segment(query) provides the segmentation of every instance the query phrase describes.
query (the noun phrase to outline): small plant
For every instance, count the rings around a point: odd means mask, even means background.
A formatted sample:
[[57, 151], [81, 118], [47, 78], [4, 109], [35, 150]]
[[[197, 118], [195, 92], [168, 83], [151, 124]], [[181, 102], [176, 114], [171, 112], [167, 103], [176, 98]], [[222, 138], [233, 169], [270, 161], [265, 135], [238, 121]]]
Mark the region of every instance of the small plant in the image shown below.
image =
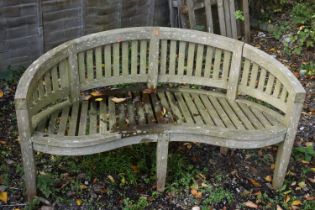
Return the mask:
[[302, 64], [301, 69], [302, 70], [304, 70], [306, 75], [309, 76], [315, 76], [315, 62], [310, 62], [308, 63]]
[[38, 188], [43, 195], [47, 198], [53, 194], [53, 193], [52, 189], [55, 182], [54, 178], [50, 175], [39, 175], [37, 179], [37, 184]]
[[223, 202], [227, 204], [230, 204], [233, 200], [234, 199], [233, 194], [229, 191], [228, 191], [221, 187], [216, 188], [210, 187], [209, 188], [208, 192], [210, 193], [209, 196], [208, 196], [203, 200], [202, 204], [207, 206]]
[[304, 158], [304, 160], [309, 161], [311, 161], [314, 156], [315, 158], [315, 151], [313, 147], [314, 146], [310, 146], [306, 147], [298, 147], [294, 149], [294, 151], [296, 158], [301, 159], [299, 158]]
[[149, 204], [147, 200], [147, 198], [142, 196], [142, 197], [139, 198], [136, 202], [129, 199], [131, 198], [125, 198], [123, 201], [123, 209], [126, 210], [142, 210], [146, 208]]
[[236, 10], [235, 13], [235, 17], [237, 20], [244, 21], [245, 19], [243, 12], [243, 11], [240, 10]]

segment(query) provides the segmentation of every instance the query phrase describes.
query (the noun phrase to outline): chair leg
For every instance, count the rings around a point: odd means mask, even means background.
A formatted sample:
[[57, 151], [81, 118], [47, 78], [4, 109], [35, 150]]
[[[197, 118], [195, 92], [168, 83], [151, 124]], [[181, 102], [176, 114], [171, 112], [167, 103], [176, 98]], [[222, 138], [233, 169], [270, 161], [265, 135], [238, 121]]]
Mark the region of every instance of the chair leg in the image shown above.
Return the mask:
[[282, 142], [278, 147], [277, 155], [276, 160], [273, 178], [273, 187], [274, 189], [278, 189], [282, 187], [285, 177], [291, 154], [292, 146], [286, 144], [286, 142]]
[[36, 171], [32, 145], [27, 141], [24, 141], [21, 145], [22, 157], [23, 161], [24, 175], [25, 184], [26, 188], [27, 200], [30, 201], [33, 199], [36, 194]]
[[165, 185], [167, 172], [167, 168], [168, 150], [169, 140], [168, 135], [162, 135], [161, 138], [158, 139], [157, 144], [157, 155], [156, 159], [157, 163], [157, 191], [162, 192], [165, 190]]

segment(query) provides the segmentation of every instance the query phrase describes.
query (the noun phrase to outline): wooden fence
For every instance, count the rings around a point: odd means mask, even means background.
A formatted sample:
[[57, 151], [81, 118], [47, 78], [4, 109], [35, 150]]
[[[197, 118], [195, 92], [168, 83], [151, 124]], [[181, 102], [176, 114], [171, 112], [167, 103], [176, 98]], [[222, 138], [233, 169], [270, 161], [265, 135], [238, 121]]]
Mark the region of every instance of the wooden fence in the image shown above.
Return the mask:
[[16, 66], [27, 66], [40, 55], [46, 51], [68, 40], [90, 33], [117, 28], [139, 26], [150, 26], [154, 25], [165, 26], [169, 25], [168, 0], [95, 0], [91, 1], [85, 0], [0, 0], [0, 72], [6, 69], [9, 65]]

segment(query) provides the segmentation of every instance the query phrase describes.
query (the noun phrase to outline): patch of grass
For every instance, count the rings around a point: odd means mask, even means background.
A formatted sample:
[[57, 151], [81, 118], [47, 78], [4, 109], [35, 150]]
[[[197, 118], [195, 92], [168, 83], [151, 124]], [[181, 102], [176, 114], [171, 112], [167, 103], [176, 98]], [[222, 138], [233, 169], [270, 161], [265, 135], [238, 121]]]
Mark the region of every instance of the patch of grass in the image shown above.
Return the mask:
[[143, 197], [140, 197], [137, 201], [133, 201], [129, 199], [131, 198], [125, 198], [123, 201], [123, 209], [126, 210], [142, 210], [146, 208], [149, 204], [147, 200], [147, 198], [142, 196]]
[[168, 168], [169, 172], [168, 175], [168, 179], [170, 183], [171, 184], [167, 185], [167, 189], [171, 191], [180, 191], [183, 189], [189, 189], [191, 185], [194, 181], [194, 176], [199, 172], [192, 165], [188, 164], [188, 162], [182, 155], [175, 153], [171, 154], [169, 154], [168, 163]]
[[222, 187], [214, 187], [210, 186], [206, 189], [206, 193], [210, 193], [209, 194], [202, 202], [202, 205], [208, 206], [222, 202], [226, 204], [230, 204], [234, 199], [234, 197], [232, 193]]
[[37, 178], [37, 186], [40, 192], [47, 198], [49, 198], [54, 193], [54, 189], [53, 187], [55, 183], [55, 180], [53, 176], [49, 174], [50, 175], [46, 174], [48, 175], [39, 175]]

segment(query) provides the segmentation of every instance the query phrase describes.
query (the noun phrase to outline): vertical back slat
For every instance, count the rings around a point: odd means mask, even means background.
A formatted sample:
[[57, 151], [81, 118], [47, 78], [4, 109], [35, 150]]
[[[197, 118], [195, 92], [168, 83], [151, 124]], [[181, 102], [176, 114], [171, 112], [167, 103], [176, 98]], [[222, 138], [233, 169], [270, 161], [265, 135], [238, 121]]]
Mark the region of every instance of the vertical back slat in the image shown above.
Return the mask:
[[102, 79], [103, 75], [102, 60], [102, 49], [101, 47], [97, 47], [95, 50], [95, 54], [96, 68], [96, 78], [98, 79]]
[[146, 74], [147, 64], [147, 41], [143, 40], [141, 41], [140, 42], [140, 74]]
[[86, 78], [86, 75], [85, 70], [86, 72], [85, 63], [85, 52], [82, 52], [78, 53], [78, 64], [79, 72], [80, 82], [85, 82]]
[[227, 81], [230, 67], [230, 62], [232, 54], [232, 53], [228, 51], [224, 51], [224, 57], [223, 66], [222, 79], [223, 81]]
[[120, 74], [120, 43], [114, 43], [113, 46], [113, 76], [119, 76]]
[[187, 0], [186, 4], [187, 2], [188, 12], [189, 18], [190, 28], [193, 29], [195, 28], [196, 24], [196, 19], [194, 9], [194, 4], [193, 0]]
[[215, 58], [214, 62], [213, 75], [213, 79], [219, 79], [219, 74], [221, 63], [222, 54], [222, 50], [217, 48], [215, 51]]
[[179, 44], [178, 62], [177, 74], [179, 75], [183, 75], [185, 63], [185, 58], [186, 46], [186, 42], [181, 41]]
[[112, 61], [111, 57], [112, 57], [111, 49], [111, 45], [106, 45], [104, 48], [104, 53], [105, 69], [105, 77], [107, 78], [111, 76], [112, 76]]
[[256, 87], [257, 80], [258, 70], [259, 66], [255, 63], [254, 62], [252, 68], [251, 72], [251, 76], [250, 78], [249, 87], [250, 87], [255, 89]]
[[53, 67], [52, 72], [51, 70], [52, 78], [52, 83], [53, 91], [57, 91], [59, 89], [58, 78], [57, 67]]
[[188, 50], [187, 65], [187, 76], [192, 76], [193, 70], [195, 50], [195, 44], [193, 43], [189, 43]]
[[50, 94], [52, 90], [52, 87], [51, 74], [49, 70], [45, 75], [44, 78], [45, 86], [45, 90], [46, 94]]
[[251, 64], [249, 60], [245, 59], [244, 65], [243, 67], [243, 71], [242, 75], [241, 84], [247, 86], [248, 80], [249, 75], [250, 67]]
[[265, 86], [266, 76], [266, 69], [262, 68], [260, 71], [260, 75], [259, 79], [258, 88], [259, 91], [263, 91]]
[[94, 78], [94, 72], [93, 57], [93, 50], [89, 50], [85, 53], [87, 53], [86, 57], [87, 67], [87, 74], [88, 80], [93, 80]]
[[161, 40], [161, 53], [160, 57], [161, 55], [160, 62], [160, 74], [164, 75], [165, 73], [166, 75], [166, 70], [167, 66], [166, 68], [167, 58], [167, 40]]
[[197, 48], [196, 62], [195, 72], [195, 76], [196, 76], [200, 77], [202, 72], [203, 57], [204, 53], [203, 54], [204, 48], [204, 46], [199, 44]]
[[137, 74], [138, 58], [138, 41], [132, 41], [131, 44], [131, 73], [132, 75], [136, 75]]
[[274, 91], [273, 92], [273, 96], [277, 98], [279, 97], [281, 85], [282, 85], [280, 81], [277, 79], [275, 85]]
[[129, 55], [128, 42], [123, 42], [122, 45], [122, 75], [128, 75], [129, 73]]
[[59, 65], [59, 72], [60, 76], [61, 86], [63, 88], [69, 87], [69, 64], [67, 60], [63, 60]]
[[269, 95], [271, 94], [275, 78], [270, 72], [269, 75], [269, 76], [267, 84], [265, 93]]
[[170, 43], [170, 49], [169, 60], [170, 58], [169, 65], [169, 74], [171, 75], [175, 75], [176, 58], [176, 49], [177, 41], [173, 40], [171, 40]]
[[213, 54], [213, 47], [209, 46], [208, 45], [207, 49], [205, 64], [204, 77], [205, 77], [209, 78], [211, 74], [212, 69], [210, 68], [212, 68]]

